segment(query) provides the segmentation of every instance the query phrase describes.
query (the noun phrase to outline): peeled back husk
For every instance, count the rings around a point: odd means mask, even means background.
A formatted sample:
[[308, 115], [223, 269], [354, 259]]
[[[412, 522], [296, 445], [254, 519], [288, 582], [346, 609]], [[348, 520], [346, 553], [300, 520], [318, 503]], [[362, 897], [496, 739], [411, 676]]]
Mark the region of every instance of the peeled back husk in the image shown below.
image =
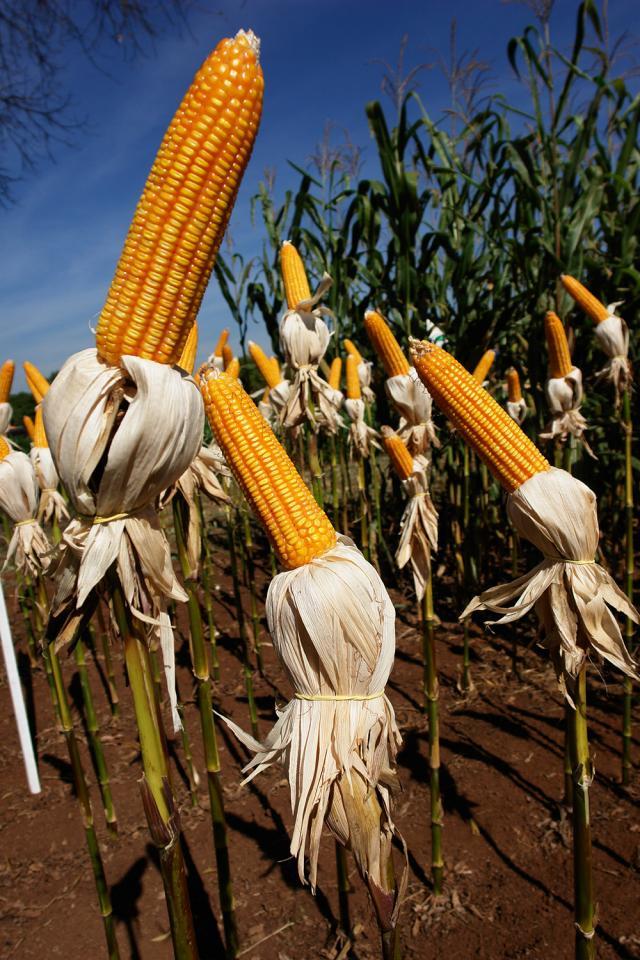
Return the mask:
[[616, 396], [616, 404], [618, 404], [621, 391], [624, 390], [631, 377], [631, 372], [628, 358], [629, 340], [629, 331], [626, 322], [614, 312], [619, 303], [613, 303], [608, 305], [609, 316], [596, 325], [594, 332], [601, 348], [608, 358], [607, 364], [596, 374], [599, 379], [609, 380], [614, 384]]
[[0, 435], [6, 434], [10, 425], [12, 417], [12, 406], [7, 402], [2, 402], [0, 405]]
[[34, 447], [30, 451], [30, 457], [40, 489], [40, 501], [38, 513], [38, 519], [42, 522], [49, 523], [55, 520], [56, 524], [60, 526], [70, 518], [66, 504], [62, 495], [58, 489], [59, 479], [53, 460], [50, 449], [46, 447]]
[[9, 544], [4, 567], [14, 558], [17, 569], [24, 575], [36, 576], [48, 568], [50, 547], [45, 534], [36, 518], [38, 507], [38, 484], [30, 458], [21, 451], [13, 450], [0, 461], [0, 510], [4, 511], [15, 524], [12, 536]]
[[523, 397], [519, 401], [511, 401], [507, 400], [506, 405], [507, 411], [511, 417], [518, 425], [522, 425], [527, 415], [527, 405]]
[[371, 446], [380, 448], [377, 439], [379, 434], [364, 421], [366, 409], [364, 400], [347, 398], [344, 402], [345, 409], [351, 421], [349, 429], [349, 442], [359, 457], [365, 458], [369, 457]]
[[437, 551], [438, 543], [438, 515], [430, 495], [428, 485], [428, 470], [429, 464], [425, 457], [414, 458], [414, 467], [412, 475], [403, 481], [403, 487], [408, 497], [408, 501], [401, 520], [400, 528], [401, 534], [395, 557], [399, 570], [410, 561], [416, 594], [419, 600], [423, 598], [427, 579], [431, 569], [431, 553]]
[[432, 399], [428, 391], [417, 375], [415, 368], [411, 367], [409, 373], [389, 378], [385, 381], [385, 388], [388, 396], [400, 415], [401, 419], [397, 432], [404, 441], [413, 456], [426, 454], [430, 445], [439, 446], [432, 419]]
[[582, 375], [580, 370], [574, 367], [566, 377], [551, 378], [547, 381], [545, 389], [548, 404], [552, 417], [551, 423], [544, 432], [540, 434], [540, 439], [552, 439], [559, 438], [565, 441], [570, 434], [582, 440], [587, 450], [592, 453], [584, 437], [584, 433], [588, 426], [586, 421], [579, 408], [583, 398]]
[[[539, 548], [545, 558], [532, 571], [509, 583], [492, 588], [473, 599], [461, 615], [464, 620], [476, 610], [485, 609], [502, 615], [495, 623], [508, 623], [520, 618], [534, 606], [544, 633], [543, 645], [550, 652], [562, 690], [571, 700], [571, 687], [587, 656], [594, 653], [609, 661], [627, 675], [637, 679], [635, 664], [624, 644], [619, 626], [610, 607], [639, 623], [639, 613], [606, 571], [594, 559], [598, 547], [599, 535], [596, 497], [589, 487], [563, 470], [553, 468], [533, 476], [508, 495], [507, 508], [510, 520], [518, 533]], [[506, 605], [515, 598], [513, 606]]]

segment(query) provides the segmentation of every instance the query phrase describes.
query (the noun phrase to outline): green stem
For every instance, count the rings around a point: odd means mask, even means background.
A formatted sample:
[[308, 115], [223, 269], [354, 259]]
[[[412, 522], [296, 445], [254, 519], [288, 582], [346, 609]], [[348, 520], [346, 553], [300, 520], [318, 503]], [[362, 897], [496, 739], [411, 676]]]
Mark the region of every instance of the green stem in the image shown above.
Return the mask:
[[259, 739], [257, 708], [255, 701], [253, 687], [253, 672], [250, 659], [241, 589], [238, 571], [238, 560], [234, 526], [232, 516], [232, 508], [228, 505], [226, 509], [227, 517], [227, 529], [229, 550], [239, 635], [242, 655], [244, 683], [247, 696], [252, 733], [255, 738]]
[[339, 468], [335, 436], [331, 435], [329, 439], [330, 447], [331, 482], [332, 504], [332, 521], [337, 530], [340, 526], [340, 501], [339, 478]]
[[433, 891], [436, 896], [442, 893], [444, 863], [442, 853], [442, 840], [443, 812], [440, 789], [439, 696], [439, 689], [434, 629], [433, 591], [431, 573], [430, 569], [426, 581], [422, 607], [423, 624], [424, 688], [428, 722], [430, 785], [431, 840], [432, 848], [431, 856]]
[[574, 698], [575, 708], [572, 714], [571, 733], [571, 756], [573, 767], [573, 824], [574, 876], [575, 954], [576, 960], [595, 960], [595, 909], [592, 864], [592, 851], [589, 800], [589, 788], [593, 774], [588, 742], [586, 664], [581, 669], [575, 684]]
[[366, 559], [370, 562], [370, 549], [368, 524], [369, 506], [366, 489], [366, 476], [364, 459], [358, 455], [358, 484], [360, 515], [360, 528], [361, 550]]
[[[634, 554], [634, 528], [633, 466], [632, 460], [633, 425], [631, 415], [631, 385], [627, 382], [623, 397], [623, 420], [625, 459], [625, 516], [626, 524], [625, 547], [625, 591], [631, 604], [633, 604]], [[632, 717], [633, 683], [630, 677], [624, 677], [622, 751], [622, 783], [627, 785], [631, 782], [632, 766], [631, 750], [632, 738]], [[633, 654], [634, 642], [634, 627], [632, 619], [627, 616], [625, 626], [625, 643], [629, 652]]]
[[242, 509], [244, 539], [243, 550], [246, 558], [252, 623], [253, 649], [255, 654], [257, 668], [260, 676], [264, 676], [264, 668], [260, 638], [260, 619], [256, 594], [255, 579], [254, 547], [248, 510]]
[[[465, 594], [468, 594], [472, 578], [471, 565], [471, 551], [473, 547], [473, 538], [469, 536], [471, 528], [470, 519], [470, 459], [468, 446], [464, 443], [463, 448], [463, 474], [462, 497], [462, 528], [464, 532], [463, 557]], [[465, 620], [463, 626], [463, 651], [461, 689], [466, 692], [472, 689], [469, 627], [468, 620]]]

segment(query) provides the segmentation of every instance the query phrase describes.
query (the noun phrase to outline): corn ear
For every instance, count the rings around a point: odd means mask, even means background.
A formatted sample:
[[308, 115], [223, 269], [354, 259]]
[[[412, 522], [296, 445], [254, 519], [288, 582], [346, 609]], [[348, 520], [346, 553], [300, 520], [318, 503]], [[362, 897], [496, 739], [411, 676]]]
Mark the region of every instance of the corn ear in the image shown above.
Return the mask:
[[401, 480], [406, 480], [413, 474], [413, 459], [407, 447], [401, 437], [388, 427], [384, 426], [381, 429], [381, 435], [383, 440], [384, 448], [397, 474]]
[[279, 370], [279, 366], [275, 357], [269, 358], [258, 344], [249, 340], [248, 347], [248, 351], [256, 366], [269, 388], [273, 388], [281, 382], [282, 378]]
[[561, 280], [565, 289], [580, 307], [598, 324], [605, 320], [610, 314], [609, 310], [580, 282], [569, 275], [561, 275]]
[[508, 401], [514, 403], [522, 401], [522, 394], [520, 380], [518, 372], [514, 367], [508, 370], [506, 375], [507, 385]]
[[23, 416], [23, 425], [26, 432], [30, 440], [33, 441], [34, 437], [35, 427], [34, 422], [32, 418], [28, 416]]
[[342, 369], [342, 359], [339, 357], [335, 357], [332, 362], [329, 373], [328, 382], [332, 389], [339, 390], [341, 381]]
[[344, 348], [348, 355], [355, 357], [358, 364], [363, 362], [363, 358], [357, 347], [355, 345], [350, 339], [344, 339], [343, 344]]
[[0, 368], [0, 403], [4, 403], [8, 402], [10, 397], [15, 369], [14, 361], [10, 360], [6, 360]]
[[382, 315], [376, 311], [369, 311], [365, 313], [364, 324], [369, 338], [376, 353], [383, 365], [388, 378], [402, 375], [409, 375], [410, 365], [403, 352], [391, 329]]
[[280, 253], [280, 261], [286, 300], [288, 309], [293, 311], [301, 301], [310, 299], [311, 293], [304, 265], [298, 252], [294, 245], [288, 241], [283, 241]]
[[42, 408], [40, 404], [36, 409], [35, 414], [34, 429], [32, 441], [34, 447], [41, 449], [46, 449], [49, 445], [46, 436], [43, 420]]
[[48, 391], [50, 384], [34, 364], [24, 361], [23, 366], [27, 383], [36, 403], [40, 403]]
[[5, 459], [11, 452], [11, 448], [4, 436], [0, 435], [0, 461]]
[[490, 349], [485, 352], [473, 371], [473, 377], [480, 385], [484, 382], [494, 362], [496, 356], [495, 351]]
[[549, 372], [551, 378], [565, 378], [573, 369], [565, 330], [561, 320], [553, 311], [548, 311], [545, 316], [545, 335], [547, 344]]
[[353, 400], [357, 400], [361, 399], [361, 388], [358, 373], [358, 361], [355, 355], [351, 353], [346, 357], [346, 394], [348, 399]]
[[222, 330], [213, 352], [214, 356], [222, 358], [223, 354], [223, 347], [227, 342], [229, 335], [229, 330], [226, 328]]
[[198, 325], [195, 321], [190, 331], [184, 346], [181, 357], [178, 362], [178, 366], [189, 374], [193, 373], [198, 346]]

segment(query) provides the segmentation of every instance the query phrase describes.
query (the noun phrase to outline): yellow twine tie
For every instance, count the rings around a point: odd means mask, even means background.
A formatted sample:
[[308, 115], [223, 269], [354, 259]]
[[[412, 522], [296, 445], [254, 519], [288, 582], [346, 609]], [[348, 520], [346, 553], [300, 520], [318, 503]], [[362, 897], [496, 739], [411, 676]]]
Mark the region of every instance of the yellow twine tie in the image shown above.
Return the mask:
[[24, 520], [18, 521], [15, 524], [15, 526], [22, 526], [31, 525], [37, 523], [37, 519], [35, 518], [29, 518]]
[[597, 563], [596, 559], [579, 560], [569, 559], [563, 557], [559, 557], [551, 555], [545, 555], [545, 559], [550, 560], [554, 562], [558, 562], [567, 563], [575, 565], [592, 565]]
[[294, 698], [306, 701], [366, 701], [376, 699], [384, 696], [384, 691], [380, 691], [373, 693], [360, 695], [356, 694], [332, 695], [309, 695], [295, 691]]
[[107, 516], [100, 516], [96, 515], [92, 520], [92, 525], [96, 525], [103, 524], [121, 519], [131, 518], [132, 512], [122, 512], [113, 515]]

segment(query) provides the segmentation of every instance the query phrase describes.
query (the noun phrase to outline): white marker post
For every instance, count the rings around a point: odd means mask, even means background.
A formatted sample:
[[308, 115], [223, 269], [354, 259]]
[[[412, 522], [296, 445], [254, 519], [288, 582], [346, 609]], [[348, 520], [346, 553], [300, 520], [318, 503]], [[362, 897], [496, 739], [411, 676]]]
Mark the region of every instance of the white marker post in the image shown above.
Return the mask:
[[39, 794], [41, 790], [37, 767], [18, 669], [12, 639], [2, 584], [0, 579], [0, 638], [12, 701], [27, 778], [29, 790], [33, 794]]

